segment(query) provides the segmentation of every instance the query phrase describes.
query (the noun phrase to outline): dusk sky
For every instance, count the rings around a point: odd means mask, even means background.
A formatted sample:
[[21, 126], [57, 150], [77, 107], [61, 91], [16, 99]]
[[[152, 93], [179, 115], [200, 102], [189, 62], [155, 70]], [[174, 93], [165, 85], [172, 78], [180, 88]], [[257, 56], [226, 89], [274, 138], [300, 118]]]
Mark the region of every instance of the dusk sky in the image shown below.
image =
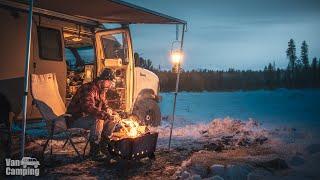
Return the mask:
[[[240, 70], [252, 69], [256, 70], [261, 69], [270, 62], [275, 62], [277, 67], [285, 68], [288, 63], [285, 53], [289, 39], [293, 38], [296, 42], [298, 58], [300, 55], [300, 47], [303, 40], [306, 40], [309, 46], [309, 59], [320, 56], [320, 0], [315, 0], [203, 0], [124, 0], [137, 5], [188, 21], [188, 30], [185, 35], [185, 49], [184, 69], [197, 69], [204, 68], [218, 70], [225, 70], [229, 68], [242, 69]], [[171, 42], [175, 40], [175, 25], [143, 25], [139, 24], [131, 26], [135, 51], [139, 53], [145, 58], [151, 59], [155, 66], [161, 65], [161, 68], [170, 69], [169, 54]]]

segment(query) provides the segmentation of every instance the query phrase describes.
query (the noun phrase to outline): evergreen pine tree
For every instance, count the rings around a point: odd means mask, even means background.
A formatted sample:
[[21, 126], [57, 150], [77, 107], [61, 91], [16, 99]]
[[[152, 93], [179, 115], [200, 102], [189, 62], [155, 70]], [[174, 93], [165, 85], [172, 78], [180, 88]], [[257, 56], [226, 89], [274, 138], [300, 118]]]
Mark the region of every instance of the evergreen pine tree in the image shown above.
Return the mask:
[[308, 70], [309, 66], [308, 51], [308, 46], [306, 42], [307, 41], [303, 41], [301, 47], [301, 62], [303, 66], [304, 70]]
[[286, 52], [287, 56], [287, 57], [289, 60], [289, 62], [288, 67], [290, 71], [293, 71], [295, 68], [297, 58], [296, 55], [296, 50], [295, 43], [293, 39], [289, 39], [291, 40], [288, 43], [288, 48]]
[[318, 65], [317, 59], [315, 56], [312, 61], [311, 66], [312, 80], [312, 82], [313, 88], [316, 84], [317, 78], [317, 63]]
[[318, 62], [316, 57], [314, 57], [312, 61], [311, 68], [313, 72], [316, 72], [317, 70], [317, 66]]
[[154, 69], [152, 63], [153, 62], [149, 59], [147, 60], [146, 61], [146, 67], [145, 68], [152, 71]]
[[139, 58], [140, 60], [139, 54], [135, 52], [134, 55], [135, 64], [136, 66], [140, 66]]
[[318, 73], [316, 74], [318, 75], [317, 80], [317, 86], [320, 87], [320, 60], [318, 60], [318, 64], [317, 69]]
[[289, 39], [291, 40], [288, 43], [288, 49], [286, 51], [287, 58], [289, 59], [288, 68], [289, 78], [290, 84], [293, 84], [293, 82], [295, 78], [296, 62], [297, 64], [296, 48], [295, 43], [293, 39]]

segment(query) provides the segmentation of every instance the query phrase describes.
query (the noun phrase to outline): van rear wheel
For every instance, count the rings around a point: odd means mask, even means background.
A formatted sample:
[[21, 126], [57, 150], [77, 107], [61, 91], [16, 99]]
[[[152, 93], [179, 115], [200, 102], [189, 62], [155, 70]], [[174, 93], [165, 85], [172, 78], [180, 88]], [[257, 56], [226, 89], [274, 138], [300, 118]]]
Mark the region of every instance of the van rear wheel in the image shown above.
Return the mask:
[[145, 98], [147, 99], [143, 99], [139, 100], [136, 102], [133, 110], [133, 114], [139, 117], [140, 122], [143, 124], [153, 126], [159, 126], [160, 124], [161, 118], [161, 114], [159, 106], [157, 102], [153, 99]]

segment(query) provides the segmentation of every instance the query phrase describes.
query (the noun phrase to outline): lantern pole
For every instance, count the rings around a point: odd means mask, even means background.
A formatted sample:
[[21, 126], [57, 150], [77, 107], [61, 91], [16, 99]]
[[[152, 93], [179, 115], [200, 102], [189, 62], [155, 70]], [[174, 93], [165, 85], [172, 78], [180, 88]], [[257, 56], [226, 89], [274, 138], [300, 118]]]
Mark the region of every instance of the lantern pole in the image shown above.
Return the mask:
[[[170, 130], [169, 143], [168, 148], [170, 151], [171, 145], [172, 134], [174, 122], [175, 116], [176, 105], [176, 101], [179, 89], [180, 74], [181, 70], [181, 63], [183, 48], [184, 35], [185, 29], [186, 24], [183, 24], [182, 35], [181, 34], [180, 48], [179, 53], [181, 53], [180, 55], [180, 59], [175, 66], [176, 66], [177, 72], [176, 85], [174, 95], [174, 100], [173, 109], [171, 125]], [[177, 30], [178, 32], [178, 27]]]
[[23, 125], [22, 129], [23, 129], [22, 133], [21, 146], [21, 158], [25, 157], [24, 156], [25, 150], [25, 142], [26, 126], [27, 110], [28, 94], [29, 78], [29, 74], [30, 54], [31, 40], [32, 30], [32, 26], [33, 6], [33, 0], [29, 0], [29, 12], [28, 16], [27, 33], [27, 39], [26, 44], [27, 42], [26, 49], [25, 63], [24, 82], [24, 86], [23, 105]]

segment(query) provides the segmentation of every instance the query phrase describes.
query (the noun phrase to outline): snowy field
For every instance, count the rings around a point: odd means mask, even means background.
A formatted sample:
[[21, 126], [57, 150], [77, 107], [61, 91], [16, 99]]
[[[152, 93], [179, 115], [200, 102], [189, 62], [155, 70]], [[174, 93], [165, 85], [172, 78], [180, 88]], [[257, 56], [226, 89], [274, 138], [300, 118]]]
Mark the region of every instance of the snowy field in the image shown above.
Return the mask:
[[[197, 151], [184, 161], [175, 173], [182, 179], [194, 178], [200, 174], [201, 178], [217, 175], [226, 179], [318, 179], [320, 175], [318, 168], [318, 163], [320, 159], [320, 90], [292, 90], [280, 89], [272, 91], [258, 90], [260, 91], [216, 92], [190, 93], [186, 92], [179, 93], [177, 100], [177, 108], [173, 134], [172, 147], [179, 150], [189, 149], [189, 151]], [[158, 148], [166, 148], [168, 144], [170, 121], [172, 117], [173, 99], [173, 93], [163, 93], [161, 107], [163, 119], [162, 126], [157, 129], [159, 133]], [[223, 144], [224, 152], [212, 153], [212, 149], [217, 152], [218, 144]], [[204, 169], [209, 168], [212, 174], [199, 171], [199, 166]], [[266, 162], [276, 166], [258, 168]], [[198, 151], [202, 146], [203, 150]]]
[[[254, 91], [219, 92], [211, 92], [193, 93], [183, 92], [179, 93], [177, 99], [176, 118], [177, 120], [174, 126], [182, 126], [188, 124], [210, 123], [214, 119], [227, 117], [233, 119], [245, 120], [252, 119], [262, 123], [265, 128], [272, 128], [281, 126], [292, 127], [297, 127], [315, 131], [320, 129], [320, 90], [296, 90], [278, 89], [280, 90], [268, 91], [264, 90]], [[173, 93], [162, 93], [162, 99], [161, 106], [162, 116], [166, 117], [167, 116], [171, 117], [173, 105]]]
[[[168, 146], [173, 100], [173, 93], [162, 93], [161, 109], [163, 118], [161, 126], [150, 130], [159, 132], [156, 154], [156, 159], [151, 161], [144, 159], [138, 162], [134, 162], [128, 167], [127, 163], [121, 165], [121, 160], [111, 164], [105, 160], [94, 161], [88, 158], [83, 161], [77, 161], [70, 145], [59, 152], [55, 152], [54, 159], [55, 163], [46, 163], [42, 178], [69, 179], [77, 178], [108, 179], [223, 179], [227, 180], [270, 179], [320, 179], [320, 172], [318, 167], [320, 159], [320, 110], [320, 90], [290, 90], [280, 89], [275, 91], [219, 92], [187, 93], [183, 92], [178, 94], [176, 116], [173, 133], [171, 151], [168, 151]], [[44, 143], [44, 139], [35, 139], [30, 143], [30, 147], [37, 147]], [[28, 134], [43, 134], [43, 129], [33, 129], [29, 126]], [[52, 142], [54, 149], [62, 146], [65, 141], [58, 140]], [[84, 139], [76, 139], [79, 148], [83, 148], [85, 144]], [[35, 153], [38, 148], [30, 148], [30, 152]], [[45, 153], [49, 155], [49, 150]]]

